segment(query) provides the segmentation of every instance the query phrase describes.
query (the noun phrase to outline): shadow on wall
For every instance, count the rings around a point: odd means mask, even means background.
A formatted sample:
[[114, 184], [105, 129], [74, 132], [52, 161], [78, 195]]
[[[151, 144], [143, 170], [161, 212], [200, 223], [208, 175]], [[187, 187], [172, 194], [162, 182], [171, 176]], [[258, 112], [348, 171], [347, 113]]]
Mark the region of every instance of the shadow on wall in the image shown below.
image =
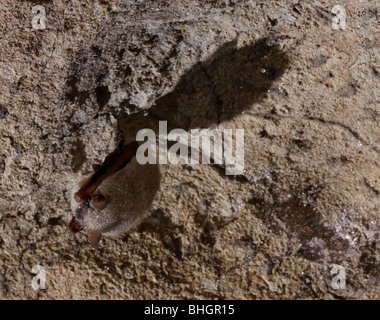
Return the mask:
[[[167, 120], [168, 130], [179, 128], [186, 130], [198, 128], [206, 128], [237, 116], [254, 104], [260, 102], [275, 80], [281, 77], [289, 62], [287, 55], [276, 44], [276, 39], [263, 38], [252, 44], [238, 49], [236, 40], [223, 44], [208, 60], [196, 64], [183, 74], [178, 83], [172, 91], [156, 100], [154, 105], [149, 109], [130, 114], [125, 110], [134, 110], [136, 106], [130, 105], [128, 99], [123, 101], [113, 115], [117, 118], [117, 128], [119, 132], [123, 132], [127, 141], [134, 140], [138, 131], [144, 128], [149, 128], [158, 133], [159, 120]], [[90, 45], [88, 51], [85, 47], [73, 62], [73, 71], [66, 82], [65, 100], [76, 105], [73, 114], [76, 110], [83, 109], [89, 119], [98, 117], [104, 111], [111, 94], [104, 80], [109, 72], [109, 65], [97, 62], [100, 58], [101, 51], [93, 53], [95, 45]], [[84, 147], [78, 150], [77, 146], [73, 146], [73, 153], [74, 159], [73, 168], [74, 172], [78, 172], [86, 158]], [[72, 125], [71, 132], [75, 135], [84, 123], [72, 121], [71, 116], [66, 120]]]
[[[271, 87], [274, 81], [281, 77], [289, 62], [287, 55], [275, 45], [273, 40], [264, 38], [251, 45], [238, 49], [236, 40], [224, 44], [207, 60], [192, 66], [180, 79], [178, 83], [172, 91], [156, 100], [154, 105], [149, 110], [145, 110], [132, 114], [128, 114], [124, 111], [132, 108], [126, 99], [120, 106], [121, 111], [117, 116], [117, 125], [119, 132], [123, 132], [127, 141], [134, 140], [138, 131], [144, 128], [151, 128], [157, 135], [158, 131], [159, 120], [167, 121], [169, 131], [175, 128], [187, 130], [199, 128], [207, 128], [233, 118], [260, 101]], [[80, 91], [78, 85], [81, 73], [90, 78], [103, 78], [107, 71], [90, 66], [74, 68], [74, 72], [67, 82], [67, 99], [80, 107], [88, 99], [95, 95], [101, 110], [110, 98], [110, 91], [104, 86], [100, 86], [100, 80], [98, 80], [98, 87]], [[177, 228], [164, 213], [159, 210], [153, 213], [153, 222], [145, 224], [142, 229], [156, 232], [162, 236], [164, 244], [170, 248], [178, 257], [182, 257], [180, 239], [175, 236]], [[78, 171], [86, 158], [84, 148], [76, 147], [75, 150], [73, 167], [74, 171]], [[82, 70], [91, 70], [90, 75]], [[72, 130], [76, 131], [75, 123]]]
[[[288, 56], [276, 46], [270, 44], [270, 39], [264, 38], [252, 45], [237, 49], [235, 41], [227, 42], [215, 52], [209, 60], [197, 64], [192, 67], [183, 75], [173, 91], [158, 99], [153, 107], [146, 111], [142, 111], [132, 115], [120, 114], [118, 118], [118, 129], [124, 132], [127, 139], [134, 140], [138, 131], [143, 128], [150, 128], [158, 135], [158, 120], [166, 120], [168, 124], [168, 131], [177, 128], [188, 130], [192, 129], [209, 127], [227, 120], [231, 119], [261, 100], [276, 79], [282, 76], [289, 62]], [[176, 225], [162, 209], [152, 212], [151, 218], [140, 226], [139, 230], [154, 232], [160, 235], [164, 245], [169, 249], [180, 259], [183, 255], [181, 237], [177, 234], [183, 232], [183, 225]], [[213, 233], [208, 231], [206, 226], [203, 241], [212, 243]]]
[[121, 112], [118, 117], [118, 129], [124, 132], [128, 138], [133, 139], [141, 128], [149, 128], [158, 133], [158, 120], [166, 120], [168, 124], [168, 130], [179, 128], [187, 130], [197, 128], [205, 128], [237, 116], [250, 107], [260, 101], [276, 79], [281, 77], [289, 62], [288, 58], [284, 52], [279, 49], [277, 45], [272, 45], [270, 39], [263, 38], [252, 45], [237, 49], [236, 40], [223, 44], [207, 61], [201, 62], [193, 66], [183, 75], [173, 91], [156, 100], [155, 105], [149, 109], [130, 115]]

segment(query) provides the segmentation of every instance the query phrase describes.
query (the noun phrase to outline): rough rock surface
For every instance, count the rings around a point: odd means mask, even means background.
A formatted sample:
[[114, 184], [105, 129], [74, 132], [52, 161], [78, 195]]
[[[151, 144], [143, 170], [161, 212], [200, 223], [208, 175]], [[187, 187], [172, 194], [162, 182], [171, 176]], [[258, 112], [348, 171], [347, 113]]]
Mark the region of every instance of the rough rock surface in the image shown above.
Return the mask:
[[[345, 30], [332, 28], [334, 1], [283, 0], [279, 1], [210, 0], [52, 1], [27, 1], [5, 0], [0, 5], [0, 298], [5, 299], [200, 299], [268, 299], [295, 298], [318, 299], [380, 299], [380, 180], [379, 1], [345, 0], [347, 26]], [[91, 172], [93, 163], [100, 163], [115, 146], [118, 131], [131, 135], [142, 125], [153, 126], [158, 118], [168, 120], [171, 126], [183, 128], [240, 128], [245, 130], [245, 170], [241, 175], [227, 176], [220, 165], [169, 165], [153, 206], [143, 224], [126, 236], [118, 239], [104, 238], [95, 249], [83, 232], [71, 238], [65, 232], [69, 220], [71, 187], [81, 176]], [[46, 271], [46, 290], [34, 290], [31, 285], [34, 265], [43, 265]], [[34, 5], [43, 5], [46, 10], [46, 30], [32, 29]], [[333, 264], [345, 267], [346, 289], [333, 289]]]

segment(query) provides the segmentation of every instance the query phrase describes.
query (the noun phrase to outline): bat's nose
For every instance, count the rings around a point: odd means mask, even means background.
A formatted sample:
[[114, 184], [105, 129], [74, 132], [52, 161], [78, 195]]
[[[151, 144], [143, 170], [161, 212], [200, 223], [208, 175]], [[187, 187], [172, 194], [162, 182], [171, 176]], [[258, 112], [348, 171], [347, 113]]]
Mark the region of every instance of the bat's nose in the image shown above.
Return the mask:
[[71, 220], [69, 224], [68, 225], [66, 233], [74, 234], [82, 230], [83, 230], [83, 226], [81, 224], [77, 219], [75, 216], [71, 219]]

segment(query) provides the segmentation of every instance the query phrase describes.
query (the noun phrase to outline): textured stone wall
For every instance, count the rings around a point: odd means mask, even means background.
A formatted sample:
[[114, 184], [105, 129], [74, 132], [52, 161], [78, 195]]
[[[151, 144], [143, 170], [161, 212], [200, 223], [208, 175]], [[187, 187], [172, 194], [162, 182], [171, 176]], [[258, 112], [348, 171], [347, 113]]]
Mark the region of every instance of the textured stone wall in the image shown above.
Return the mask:
[[[0, 5], [0, 298], [5, 299], [272, 299], [346, 299], [379, 298], [380, 266], [379, 262], [380, 202], [379, 7], [377, 1], [322, 1], [290, 0], [276, 1], [212, 0], [112, 1], [27, 1], [5, 0]], [[142, 127], [156, 128], [158, 119], [167, 120], [170, 127], [188, 130], [199, 128], [245, 129], [245, 170], [241, 175], [229, 176], [221, 165], [168, 165], [152, 208], [141, 226], [121, 238], [103, 238], [95, 249], [83, 232], [70, 237], [65, 228], [71, 218], [70, 205], [71, 189], [81, 176], [92, 172], [92, 165], [100, 163], [115, 148], [118, 135], [122, 130], [129, 139]], [[34, 265], [43, 265], [46, 271], [46, 290], [34, 290], [31, 285]], [[339, 2], [346, 10], [346, 30], [334, 29], [332, 8]], [[334, 264], [345, 268], [346, 289], [333, 289], [331, 271]], [[34, 5], [43, 5], [46, 11], [46, 29], [32, 29]]]

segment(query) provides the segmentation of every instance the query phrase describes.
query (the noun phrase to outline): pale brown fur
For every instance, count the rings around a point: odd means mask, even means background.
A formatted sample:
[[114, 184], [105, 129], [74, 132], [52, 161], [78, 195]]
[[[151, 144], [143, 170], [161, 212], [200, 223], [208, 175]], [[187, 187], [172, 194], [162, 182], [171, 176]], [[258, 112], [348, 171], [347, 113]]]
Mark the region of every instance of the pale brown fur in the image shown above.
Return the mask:
[[[125, 233], [142, 221], [152, 204], [154, 198], [160, 186], [161, 174], [159, 165], [153, 164], [140, 165], [137, 161], [135, 156], [123, 169], [122, 169], [102, 182], [93, 194], [103, 194], [107, 199], [107, 204], [100, 210], [90, 207], [84, 217], [83, 223], [85, 231], [89, 234], [96, 235], [100, 233], [107, 236], [117, 236]], [[89, 177], [85, 177], [73, 190], [73, 194], [83, 185], [88, 181]], [[78, 204], [72, 196], [71, 205], [72, 211], [74, 214]]]

